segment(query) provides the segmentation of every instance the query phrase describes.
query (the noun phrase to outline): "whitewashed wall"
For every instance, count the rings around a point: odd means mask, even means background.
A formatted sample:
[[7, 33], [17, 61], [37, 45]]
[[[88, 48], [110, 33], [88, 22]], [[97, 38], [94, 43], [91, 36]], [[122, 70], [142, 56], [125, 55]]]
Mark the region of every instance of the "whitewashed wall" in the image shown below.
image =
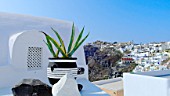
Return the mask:
[[124, 91], [124, 96], [170, 96], [170, 75], [169, 78], [165, 77], [154, 77], [157, 76], [166, 75], [170, 74], [170, 70], [163, 70], [165, 71], [160, 71], [144, 72], [142, 74], [142, 72], [134, 74], [128, 73], [124, 73], [123, 75]]
[[[1, 12], [0, 15], [0, 45], [1, 43], [0, 50], [0, 76], [3, 78], [0, 78], [0, 86], [3, 82], [1, 81], [7, 79], [11, 78], [11, 80], [16, 76], [21, 76], [14, 73], [18, 70], [11, 71], [9, 70], [13, 70], [13, 68], [9, 66], [14, 65], [14, 66], [17, 65], [11, 62], [10, 63], [10, 58], [8, 42], [9, 42], [9, 37], [19, 32], [23, 32], [25, 30], [35, 30], [44, 31], [52, 36], [55, 36], [52, 31], [51, 28], [52, 27], [58, 31], [61, 35], [61, 37], [64, 37], [64, 41], [66, 41], [66, 45], [68, 45], [70, 39], [72, 24], [74, 22], [71, 22], [59, 20], [49, 18], [41, 17], [36, 17], [25, 15], [14, 14], [4, 13]], [[86, 69], [88, 68], [86, 64], [85, 65], [85, 60], [83, 46], [81, 46], [73, 56], [78, 58], [78, 64], [79, 68], [80, 66], [86, 68]], [[85, 70], [85, 74], [79, 77], [82, 78], [88, 78], [88, 70]], [[9, 72], [13, 72], [11, 75], [6, 73], [6, 72], [11, 73]], [[76, 27], [76, 33], [78, 33], [78, 29]], [[19, 74], [23, 74], [25, 73], [21, 73]], [[30, 39], [32, 39], [31, 37]], [[46, 71], [45, 69], [44, 71]]]

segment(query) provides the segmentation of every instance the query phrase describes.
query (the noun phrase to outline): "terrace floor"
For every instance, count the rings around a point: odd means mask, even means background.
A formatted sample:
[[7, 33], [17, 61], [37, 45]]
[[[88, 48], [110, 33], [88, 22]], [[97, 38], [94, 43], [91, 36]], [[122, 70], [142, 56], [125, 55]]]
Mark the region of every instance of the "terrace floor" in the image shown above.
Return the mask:
[[[103, 90], [107, 93], [112, 96], [124, 96], [124, 94], [123, 90], [124, 92], [123, 87], [123, 80], [119, 78], [115, 78], [111, 80], [109, 81], [111, 82], [107, 82], [110, 80], [105, 80], [106, 83], [97, 83], [96, 86], [97, 86]], [[99, 82], [101, 81], [96, 81]]]
[[[89, 81], [85, 79], [81, 79], [77, 81], [78, 83], [83, 85], [83, 88], [81, 92], [80, 91], [81, 95], [82, 96], [109, 96], [106, 92], [102, 91], [99, 87], [95, 86], [95, 84], [94, 84]], [[0, 89], [0, 96], [13, 96], [12, 93], [11, 88], [2, 88], [4, 89]]]

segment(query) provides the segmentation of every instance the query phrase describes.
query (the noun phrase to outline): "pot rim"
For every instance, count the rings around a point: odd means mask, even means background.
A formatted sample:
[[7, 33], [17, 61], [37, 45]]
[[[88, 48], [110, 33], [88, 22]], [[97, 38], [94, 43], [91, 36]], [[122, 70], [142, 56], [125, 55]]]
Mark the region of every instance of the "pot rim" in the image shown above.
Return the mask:
[[58, 58], [55, 57], [51, 57], [47, 59], [52, 60], [77, 60], [77, 58], [76, 57], [66, 58], [56, 57]]

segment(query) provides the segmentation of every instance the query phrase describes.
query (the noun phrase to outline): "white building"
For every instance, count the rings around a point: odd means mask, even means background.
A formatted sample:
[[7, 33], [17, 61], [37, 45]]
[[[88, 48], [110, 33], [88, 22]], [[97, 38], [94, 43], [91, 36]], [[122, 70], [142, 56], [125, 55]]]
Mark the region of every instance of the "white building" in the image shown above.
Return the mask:
[[[15, 85], [19, 83], [22, 79], [28, 78], [39, 79], [44, 82], [48, 84], [49, 84], [47, 76], [48, 57], [52, 57], [51, 56], [47, 48], [47, 47], [43, 41], [45, 39], [44, 35], [40, 32], [38, 31], [43, 31], [48, 33], [49, 34], [53, 33], [50, 27], [52, 27], [58, 31], [65, 41], [69, 41], [71, 33], [72, 27], [72, 22], [65, 21], [48, 18], [41, 17], [37, 17], [25, 15], [14, 14], [4, 13], [0, 13], [0, 45], [1, 43], [0, 50], [0, 76], [3, 78], [0, 78], [0, 96], [12, 96], [11, 88]], [[105, 92], [100, 89], [90, 82], [88, 80], [88, 67], [85, 63], [85, 60], [83, 46], [82, 46], [75, 52], [74, 57], [78, 57], [77, 61], [77, 65], [78, 67], [82, 67], [86, 70], [84, 70], [84, 74], [77, 76], [77, 81], [85, 87], [81, 93], [82, 96], [90, 96], [94, 95], [98, 96], [99, 95], [108, 96]], [[78, 29], [76, 28], [74, 33], [78, 33]], [[38, 57], [38, 63], [36, 63], [35, 59], [37, 59]], [[65, 42], [66, 46], [67, 46], [69, 42]]]

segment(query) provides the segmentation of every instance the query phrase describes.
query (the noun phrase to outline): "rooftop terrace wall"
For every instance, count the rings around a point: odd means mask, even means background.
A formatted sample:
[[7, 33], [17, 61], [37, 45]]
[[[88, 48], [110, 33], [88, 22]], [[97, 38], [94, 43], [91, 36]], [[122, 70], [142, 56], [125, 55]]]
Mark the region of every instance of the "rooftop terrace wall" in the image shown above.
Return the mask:
[[[6, 72], [10, 70], [11, 70], [12, 67], [9, 66], [13, 65], [17, 65], [15, 64], [11, 64], [14, 62], [11, 62], [9, 47], [9, 37], [17, 33], [22, 32], [26, 30], [34, 30], [43, 31], [49, 34], [53, 37], [55, 37], [55, 36], [52, 31], [51, 28], [52, 27], [58, 31], [66, 42], [65, 43], [66, 47], [68, 45], [71, 33], [72, 25], [73, 22], [58, 20], [49, 18], [41, 17], [37, 17], [26, 15], [15, 14], [7, 13], [0, 12], [0, 45], [1, 43], [0, 50], [0, 75], [3, 76], [8, 77], [12, 79], [12, 77], [10, 77], [10, 75], [7, 76]], [[82, 45], [75, 53], [73, 56], [73, 57], [77, 57], [78, 59], [77, 61], [78, 67], [83, 67], [86, 69], [88, 68], [86, 64], [85, 63], [84, 50]], [[78, 77], [82, 78], [88, 78], [88, 70], [85, 70], [85, 74], [84, 74]], [[76, 33], [78, 33], [79, 32], [77, 26], [76, 29]], [[18, 71], [16, 70], [12, 71], [10, 72], [13, 72]], [[49, 58], [51, 56], [50, 54]], [[0, 80], [1, 82], [1, 78]]]

